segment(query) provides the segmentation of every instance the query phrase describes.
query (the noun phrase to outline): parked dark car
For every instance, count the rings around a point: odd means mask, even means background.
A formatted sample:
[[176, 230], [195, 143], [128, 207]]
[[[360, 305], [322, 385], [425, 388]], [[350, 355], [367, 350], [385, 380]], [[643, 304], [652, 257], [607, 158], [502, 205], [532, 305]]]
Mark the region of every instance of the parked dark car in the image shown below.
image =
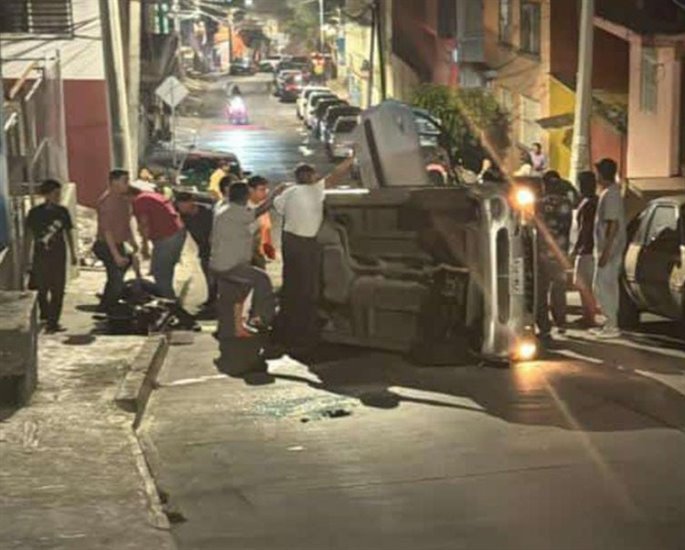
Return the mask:
[[303, 84], [302, 73], [296, 73], [285, 78], [280, 88], [279, 95], [282, 102], [295, 102], [299, 96], [302, 90]]
[[629, 242], [624, 261], [624, 276], [622, 288], [619, 321], [622, 327], [630, 328], [638, 324], [642, 312], [654, 313], [671, 319], [685, 322], [685, 195], [661, 198], [651, 201], [643, 212], [629, 226]]
[[[193, 150], [185, 154], [181, 152], [178, 153], [177, 160], [181, 165], [179, 172], [179, 182], [182, 186], [195, 187], [201, 191], [206, 189], [211, 175], [219, 166], [221, 161], [226, 160], [234, 166], [236, 172], [243, 173], [238, 157], [231, 153], [208, 150]], [[147, 166], [154, 172], [169, 172], [174, 169], [172, 152], [164, 150], [152, 154], [148, 159]]]
[[311, 75], [311, 66], [309, 63], [295, 62], [291, 60], [285, 60], [278, 63], [274, 72], [274, 84], [276, 84], [277, 77], [282, 71], [291, 70], [297, 70], [302, 72], [303, 78], [306, 81], [308, 81]]
[[348, 105], [333, 105], [327, 109], [320, 123], [320, 134], [322, 142], [327, 142], [329, 138], [329, 134], [339, 118], [343, 116], [358, 116], [361, 112], [360, 108]]
[[317, 105], [313, 112], [312, 119], [312, 128], [316, 137], [321, 138], [320, 129], [320, 124], [328, 108], [335, 106], [343, 106], [349, 104], [345, 101], [337, 97], [320, 101]]
[[287, 81], [291, 78], [295, 78], [299, 79], [301, 85], [303, 81], [303, 75], [301, 71], [296, 69], [287, 69], [279, 72], [276, 76], [274, 96], [281, 97]]
[[304, 124], [309, 128], [313, 128], [314, 120], [314, 112], [321, 101], [338, 100], [338, 96], [331, 92], [322, 92], [320, 93], [314, 93], [310, 95], [307, 104], [304, 115]]
[[230, 76], [251, 76], [256, 73], [256, 69], [251, 59], [247, 58], [240, 58], [242, 59], [237, 59], [232, 62], [230, 68]]

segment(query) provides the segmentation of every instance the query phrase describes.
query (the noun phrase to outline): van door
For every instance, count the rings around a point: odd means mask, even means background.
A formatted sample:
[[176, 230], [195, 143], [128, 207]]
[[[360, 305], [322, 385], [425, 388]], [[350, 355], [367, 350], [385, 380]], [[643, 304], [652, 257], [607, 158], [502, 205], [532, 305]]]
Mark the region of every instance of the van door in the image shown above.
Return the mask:
[[672, 278], [681, 261], [681, 245], [678, 221], [679, 213], [675, 205], [658, 204], [652, 213], [639, 261], [639, 284], [649, 310], [661, 315], [677, 319], [680, 315], [680, 306], [673, 298], [671, 287]]

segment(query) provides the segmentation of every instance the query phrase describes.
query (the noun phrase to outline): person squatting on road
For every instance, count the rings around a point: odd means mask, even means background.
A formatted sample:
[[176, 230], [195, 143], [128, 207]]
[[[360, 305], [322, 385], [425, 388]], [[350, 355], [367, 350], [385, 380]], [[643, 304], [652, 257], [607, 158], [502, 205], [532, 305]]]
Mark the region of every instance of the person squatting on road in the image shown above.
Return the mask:
[[[141, 239], [141, 251], [143, 258], [151, 260], [150, 269], [161, 296], [172, 300], [176, 298], [173, 282], [176, 265], [180, 260], [186, 237], [186, 230], [180, 217], [170, 200], [159, 194], [152, 188], [148, 188], [141, 184], [130, 186], [129, 193], [133, 211], [136, 218]], [[150, 240], [153, 244], [151, 252], [149, 246]]]
[[198, 202], [190, 192], [179, 192], [176, 197], [176, 207], [188, 232], [196, 243], [201, 268], [205, 279], [207, 291], [207, 299], [204, 306], [208, 307], [216, 301], [216, 286], [209, 265], [211, 253], [211, 235], [214, 216], [212, 206]]
[[137, 246], [131, 230], [131, 206], [128, 199], [129, 185], [129, 175], [127, 171], [115, 169], [110, 172], [108, 188], [98, 201], [97, 206], [97, 236], [93, 247], [93, 251], [97, 258], [101, 260], [105, 266], [107, 277], [100, 304], [100, 310], [106, 312], [116, 305], [124, 287], [124, 276], [132, 262], [132, 257], [137, 251]]
[[617, 182], [617, 165], [615, 161], [606, 158], [595, 164], [600, 191], [594, 226], [594, 252], [596, 263], [593, 287], [595, 296], [606, 319], [605, 325], [600, 329], [591, 331], [599, 338], [606, 339], [619, 337], [618, 318], [620, 277], [623, 255], [627, 242], [625, 211], [620, 186]]
[[597, 184], [595, 174], [589, 170], [578, 173], [578, 184], [582, 198], [576, 213], [576, 219], [578, 234], [572, 254], [575, 258], [574, 271], [574, 284], [580, 293], [583, 314], [582, 323], [584, 327], [591, 328], [595, 326], [595, 320], [597, 305], [592, 290], [595, 267], [594, 250], [594, 225], [598, 201], [596, 193]]
[[318, 284], [321, 250], [316, 238], [323, 220], [324, 210], [325, 188], [337, 186], [349, 172], [354, 160], [350, 158], [344, 161], [327, 177], [319, 178], [314, 167], [306, 164], [299, 165], [295, 171], [296, 184], [289, 186], [274, 202], [274, 209], [284, 217], [282, 240], [283, 268], [283, 281], [279, 314], [276, 324], [276, 339], [288, 349], [305, 349], [316, 344], [318, 332], [318, 321], [316, 317], [316, 306], [318, 295]]
[[219, 284], [219, 292], [217, 304], [217, 313], [219, 318], [224, 318], [227, 308], [233, 308], [234, 332], [235, 337], [248, 337], [252, 335], [244, 326], [242, 316], [243, 300], [236, 302], [223, 292], [226, 284], [237, 284], [253, 291], [252, 303], [249, 324], [256, 328], [266, 328], [270, 326], [275, 313], [275, 299], [271, 282], [266, 272], [252, 265], [254, 233], [257, 226], [257, 219], [271, 208], [274, 198], [282, 191], [282, 187], [275, 189], [262, 205], [253, 210], [248, 207], [249, 189], [247, 183], [237, 182], [231, 184], [228, 190], [228, 203], [219, 205], [215, 212], [212, 235], [210, 267]]
[[536, 218], [539, 232], [538, 290], [536, 318], [541, 340], [549, 339], [551, 330], [551, 325], [549, 317], [550, 308], [554, 322], [560, 332], [566, 331], [566, 280], [565, 271], [570, 243], [570, 232], [572, 224], [573, 206], [562, 180], [551, 178], [544, 182], [542, 198], [539, 202], [539, 210]]
[[68, 244], [72, 265], [77, 265], [77, 258], [72, 231], [73, 225], [69, 211], [60, 204], [62, 184], [54, 180], [46, 180], [39, 186], [39, 193], [44, 197], [44, 202], [29, 211], [26, 222], [28, 239], [27, 248], [32, 247], [29, 288], [38, 292], [40, 318], [46, 325], [46, 332], [55, 333], [63, 330], [59, 323], [64, 299], [66, 282], [67, 248]]

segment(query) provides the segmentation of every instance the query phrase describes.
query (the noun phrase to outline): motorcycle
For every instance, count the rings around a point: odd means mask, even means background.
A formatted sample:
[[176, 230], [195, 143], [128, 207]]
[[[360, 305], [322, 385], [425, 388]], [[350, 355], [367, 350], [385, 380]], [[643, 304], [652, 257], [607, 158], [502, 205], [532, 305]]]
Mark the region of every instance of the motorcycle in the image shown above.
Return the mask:
[[249, 123], [247, 108], [242, 97], [235, 95], [229, 100], [228, 111], [228, 117], [230, 124], [237, 125], [245, 125]]

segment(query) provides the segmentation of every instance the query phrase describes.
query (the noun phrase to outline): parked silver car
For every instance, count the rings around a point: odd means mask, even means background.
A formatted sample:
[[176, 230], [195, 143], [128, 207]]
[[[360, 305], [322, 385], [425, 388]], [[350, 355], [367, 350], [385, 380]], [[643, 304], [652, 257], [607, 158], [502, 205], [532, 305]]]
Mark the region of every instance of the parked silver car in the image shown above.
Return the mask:
[[624, 260], [624, 271], [619, 322], [626, 329], [638, 324], [641, 312], [651, 312], [671, 319], [685, 321], [685, 195], [654, 199], [632, 224], [629, 231], [630, 240]]
[[345, 158], [351, 156], [354, 150], [354, 134], [359, 122], [359, 116], [344, 116], [337, 119], [331, 131], [328, 135], [328, 140], [326, 144], [327, 151], [331, 159]]

